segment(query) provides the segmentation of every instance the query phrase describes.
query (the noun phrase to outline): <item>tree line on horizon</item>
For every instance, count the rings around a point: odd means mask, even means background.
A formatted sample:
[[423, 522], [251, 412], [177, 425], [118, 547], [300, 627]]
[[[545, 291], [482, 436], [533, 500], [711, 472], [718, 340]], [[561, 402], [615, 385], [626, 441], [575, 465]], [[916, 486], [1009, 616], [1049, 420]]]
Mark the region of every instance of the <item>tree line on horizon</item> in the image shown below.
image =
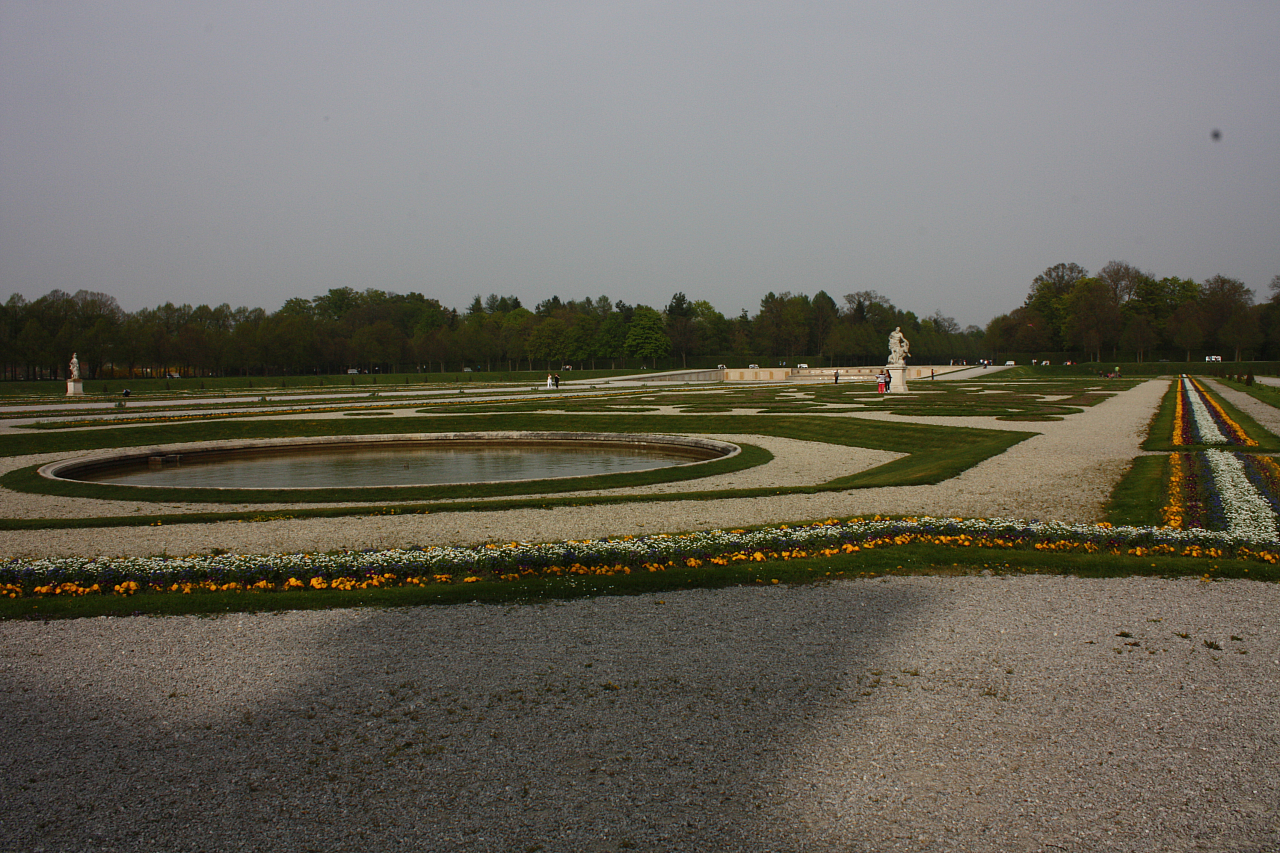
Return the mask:
[[1023, 306], [989, 321], [983, 343], [992, 353], [1050, 353], [1079, 352], [1094, 361], [1102, 361], [1103, 353], [1130, 352], [1139, 363], [1153, 354], [1182, 355], [1190, 362], [1193, 352], [1213, 351], [1238, 362], [1247, 354], [1270, 359], [1280, 358], [1280, 274], [1271, 278], [1269, 300], [1255, 305], [1254, 292], [1241, 281], [1217, 274], [1202, 282], [1176, 277], [1157, 278], [1124, 261], [1111, 261], [1094, 275], [1075, 263], [1058, 263], [1034, 278]]
[[885, 363], [888, 333], [900, 326], [911, 343], [911, 360], [917, 363], [969, 362], [1008, 355], [1102, 358], [1104, 351], [1134, 353], [1139, 361], [1156, 353], [1193, 352], [1210, 345], [1232, 353], [1280, 356], [1280, 275], [1271, 281], [1271, 301], [1254, 305], [1252, 291], [1236, 280], [1217, 275], [1201, 283], [1179, 278], [1155, 278], [1124, 262], [1111, 262], [1094, 277], [1076, 264], [1057, 264], [1035, 277], [1023, 306], [992, 319], [986, 328], [964, 328], [940, 312], [921, 319], [872, 289], [850, 293], [839, 304], [828, 294], [767, 293], [757, 313], [726, 317], [707, 302], [676, 293], [662, 309], [600, 297], [569, 301], [553, 296], [528, 309], [515, 296], [476, 296], [463, 312], [422, 294], [336, 288], [310, 299], [291, 298], [275, 313], [259, 308], [168, 304], [126, 313], [111, 294], [55, 290], [31, 302], [16, 293], [0, 306], [0, 358], [5, 379], [64, 378], [70, 353], [77, 352], [83, 377], [179, 374], [189, 376], [334, 374], [356, 369], [372, 372], [420, 372], [455, 369], [502, 370], [658, 366], [711, 366], [719, 360], [789, 362], [802, 359], [839, 366]]

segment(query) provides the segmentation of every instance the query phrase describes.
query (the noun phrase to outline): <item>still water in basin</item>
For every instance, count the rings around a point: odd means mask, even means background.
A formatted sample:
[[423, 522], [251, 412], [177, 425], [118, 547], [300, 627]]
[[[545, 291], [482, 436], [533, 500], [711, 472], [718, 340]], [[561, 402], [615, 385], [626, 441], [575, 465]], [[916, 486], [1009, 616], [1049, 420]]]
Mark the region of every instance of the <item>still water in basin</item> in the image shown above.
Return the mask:
[[134, 485], [189, 488], [208, 487], [237, 488], [314, 488], [464, 483], [594, 475], [661, 468], [692, 461], [698, 457], [651, 447], [640, 448], [557, 445], [517, 444], [505, 446], [405, 446], [377, 448], [308, 449], [304, 451], [238, 455], [205, 461], [189, 457], [163, 467], [139, 465], [96, 472], [76, 479]]

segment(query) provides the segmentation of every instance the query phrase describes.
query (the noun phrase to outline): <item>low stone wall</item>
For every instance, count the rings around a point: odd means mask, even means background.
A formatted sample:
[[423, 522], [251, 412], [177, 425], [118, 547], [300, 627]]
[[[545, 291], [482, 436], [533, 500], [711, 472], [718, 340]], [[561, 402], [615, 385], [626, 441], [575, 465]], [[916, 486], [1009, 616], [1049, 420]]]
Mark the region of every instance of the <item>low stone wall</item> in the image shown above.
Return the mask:
[[727, 369], [723, 371], [724, 381], [732, 382], [753, 381], [768, 381], [779, 382], [791, 380], [793, 373], [793, 368], [778, 367], [776, 368], [767, 368]]
[[[841, 381], [874, 381], [877, 375], [886, 369], [885, 366], [859, 366], [854, 367], [820, 368], [797, 368], [791, 377], [792, 381], [834, 381], [834, 374], [838, 371]], [[903, 367], [906, 380], [923, 379], [927, 380], [932, 376], [940, 377], [949, 372], [970, 369], [966, 366], [938, 365], [922, 365]]]
[[723, 380], [724, 370], [717, 369], [696, 369], [634, 374], [603, 379], [583, 380], [574, 380], [578, 383], [588, 382], [593, 384], [630, 382], [653, 383], [719, 382]]
[[[877, 374], [884, 370], [885, 366], [860, 366], [856, 367], [818, 368], [771, 367], [686, 370], [612, 377], [605, 382], [681, 383], [704, 382], [796, 382], [834, 381], [834, 375], [838, 370], [841, 380], [853, 381], [874, 381]], [[970, 369], [966, 366], [952, 365], [923, 365], [905, 367], [907, 379], [927, 379], [934, 375], [939, 376], [949, 372]]]
[[648, 382], [715, 382], [722, 381], [723, 371], [719, 369], [704, 369], [702, 370], [685, 370], [659, 373], [638, 377]]

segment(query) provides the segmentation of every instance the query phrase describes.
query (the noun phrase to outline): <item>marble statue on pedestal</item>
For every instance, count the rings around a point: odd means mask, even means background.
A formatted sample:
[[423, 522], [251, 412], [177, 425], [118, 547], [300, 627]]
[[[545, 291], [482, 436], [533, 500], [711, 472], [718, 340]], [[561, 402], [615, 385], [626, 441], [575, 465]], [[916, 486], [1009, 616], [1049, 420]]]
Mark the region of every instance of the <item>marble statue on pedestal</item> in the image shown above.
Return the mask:
[[902, 333], [900, 327], [896, 327], [894, 331], [889, 335], [889, 353], [888, 365], [905, 365], [905, 356], [909, 355], [909, 342]]
[[890, 351], [886, 371], [890, 379], [886, 390], [895, 394], [904, 393], [908, 391], [906, 379], [905, 360], [909, 352], [909, 343], [901, 331], [900, 327], [896, 327], [889, 337], [889, 347]]
[[67, 383], [67, 396], [80, 396], [84, 394], [80, 371], [79, 362], [76, 353], [73, 354], [69, 364], [69, 369]]

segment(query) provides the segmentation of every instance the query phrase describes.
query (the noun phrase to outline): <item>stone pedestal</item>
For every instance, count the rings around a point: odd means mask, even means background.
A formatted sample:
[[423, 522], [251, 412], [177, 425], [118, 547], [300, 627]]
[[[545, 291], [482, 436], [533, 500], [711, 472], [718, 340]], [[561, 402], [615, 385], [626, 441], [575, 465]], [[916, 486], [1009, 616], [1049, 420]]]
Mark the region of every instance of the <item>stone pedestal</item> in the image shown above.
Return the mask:
[[889, 393], [895, 394], [908, 392], [907, 384], [904, 365], [888, 365], [886, 369], [891, 377], [891, 381]]
[[84, 395], [82, 379], [67, 379], [67, 387], [66, 396], [82, 396]]

